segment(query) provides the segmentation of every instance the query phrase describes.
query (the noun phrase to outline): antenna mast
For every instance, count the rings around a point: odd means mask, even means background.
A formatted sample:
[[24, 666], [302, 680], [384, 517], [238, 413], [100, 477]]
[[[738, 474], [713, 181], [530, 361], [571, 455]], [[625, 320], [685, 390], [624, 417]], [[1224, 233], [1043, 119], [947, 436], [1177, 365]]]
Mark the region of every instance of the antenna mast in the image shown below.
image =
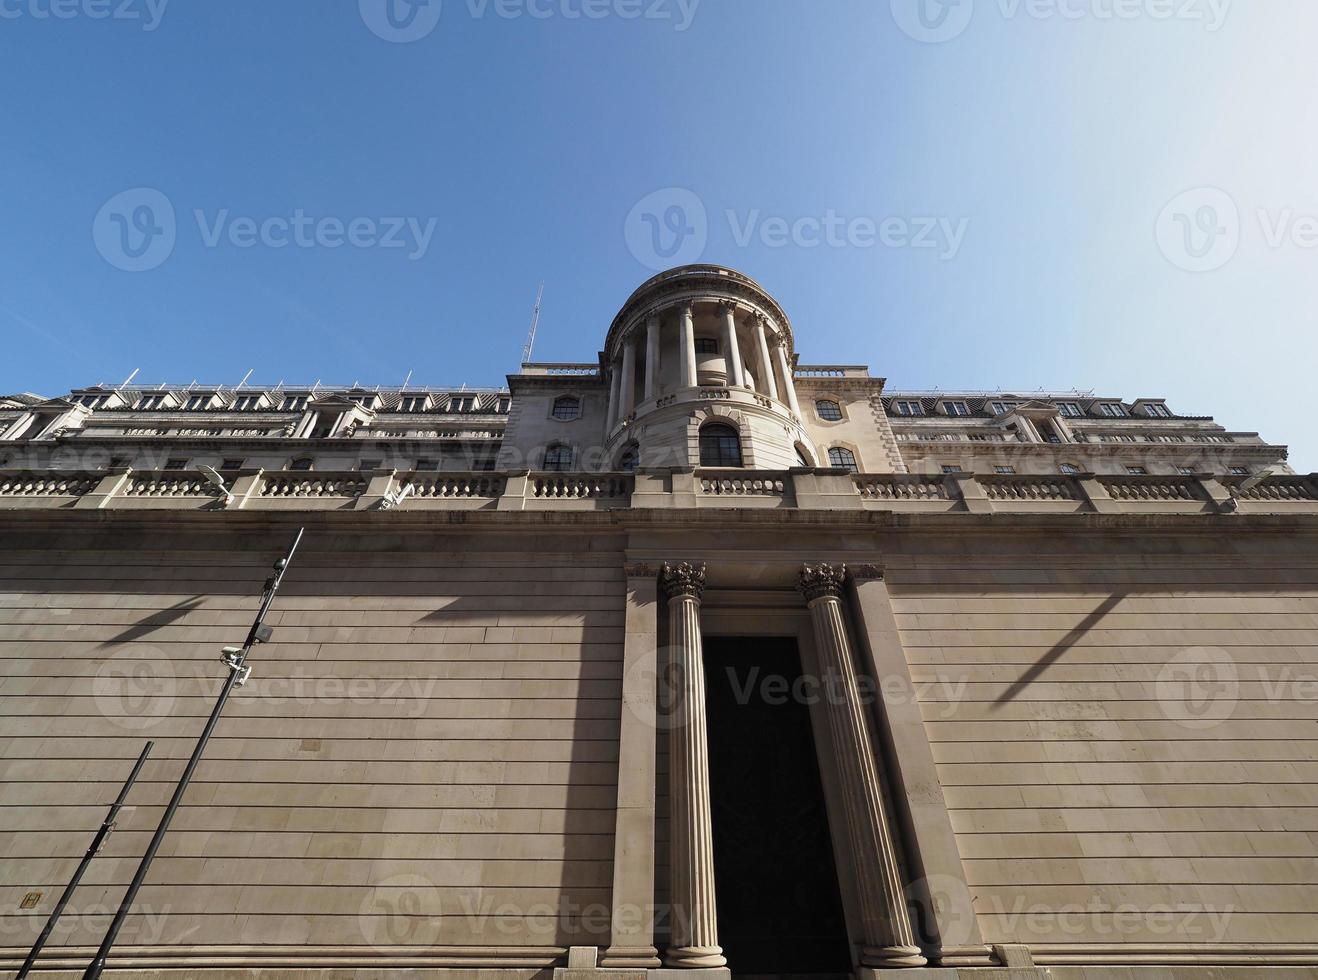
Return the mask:
[[521, 363], [524, 365], [531, 362], [532, 355], [538, 327], [544, 290], [544, 281], [540, 282], [527, 342], [522, 353]]

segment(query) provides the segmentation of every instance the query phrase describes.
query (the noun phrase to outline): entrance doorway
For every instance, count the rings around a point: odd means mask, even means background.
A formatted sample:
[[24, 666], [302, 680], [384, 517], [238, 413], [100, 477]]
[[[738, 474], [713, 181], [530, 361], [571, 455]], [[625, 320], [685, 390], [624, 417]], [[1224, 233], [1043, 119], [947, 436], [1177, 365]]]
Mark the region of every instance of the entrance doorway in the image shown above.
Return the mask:
[[714, 855], [719, 937], [735, 978], [833, 979], [851, 976], [852, 964], [808, 703], [800, 695], [801, 660], [794, 638], [709, 637], [704, 640]]

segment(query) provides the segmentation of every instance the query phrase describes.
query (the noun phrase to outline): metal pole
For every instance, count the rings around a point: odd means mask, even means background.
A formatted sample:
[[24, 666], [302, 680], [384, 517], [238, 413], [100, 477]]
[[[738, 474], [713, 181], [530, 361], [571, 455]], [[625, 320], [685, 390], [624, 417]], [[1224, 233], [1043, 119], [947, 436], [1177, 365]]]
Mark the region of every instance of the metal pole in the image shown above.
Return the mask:
[[223, 661], [230, 670], [215, 705], [167, 807], [100, 947], [83, 976], [83, 980], [98, 980], [105, 968], [107, 959], [125, 919], [167, 832], [233, 688], [245, 684], [251, 671], [244, 663], [254, 644], [268, 642], [272, 631], [262, 624], [302, 538], [305, 529], [299, 529], [292, 546], [286, 556], [275, 563], [274, 570], [265, 583], [262, 602], [242, 649], [225, 648]]
[[25, 980], [49, 938], [89, 865], [114, 828], [116, 818], [153, 747], [154, 742], [148, 741], [115, 801], [111, 806], [101, 826], [78, 866], [14, 980]]

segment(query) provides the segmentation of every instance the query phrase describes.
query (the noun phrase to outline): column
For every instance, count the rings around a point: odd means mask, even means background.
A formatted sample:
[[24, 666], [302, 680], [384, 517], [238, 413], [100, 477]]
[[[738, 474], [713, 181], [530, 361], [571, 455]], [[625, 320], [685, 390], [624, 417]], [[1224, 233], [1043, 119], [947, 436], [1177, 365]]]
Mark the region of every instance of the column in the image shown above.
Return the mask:
[[607, 969], [651, 969], [661, 965], [654, 942], [655, 801], [658, 657], [657, 641], [658, 581], [657, 569], [645, 563], [626, 563], [627, 586], [623, 656], [622, 708], [619, 746], [610, 946], [604, 951], [599, 965]]
[[660, 583], [668, 603], [670, 655], [668, 685], [672, 701], [666, 721], [669, 727], [670, 810], [670, 860], [672, 943], [665, 956], [668, 966], [683, 968], [717, 968], [727, 964], [718, 943], [712, 843], [712, 831], [705, 706], [705, 688], [699, 615], [706, 568], [683, 563], [675, 566], [664, 563]]
[[885, 806], [869, 717], [861, 699], [855, 662], [847, 633], [841, 599], [846, 573], [845, 566], [805, 565], [797, 585], [807, 600], [813, 623], [824, 689], [827, 719], [837, 763], [849, 847], [861, 906], [862, 965], [881, 968], [925, 966], [926, 960], [915, 941], [906, 906], [906, 898], [891, 825]]
[[636, 353], [635, 338], [629, 337], [624, 341], [621, 379], [619, 421], [630, 417], [635, 409], [635, 379]]
[[621, 371], [620, 366], [615, 362], [613, 366], [606, 430], [606, 437], [611, 434], [617, 423], [620, 397]]
[[766, 318], [761, 314], [756, 314], [753, 318], [753, 325], [758, 362], [759, 375], [765, 388], [763, 392], [773, 399], [778, 400], [779, 394], [773, 364], [770, 356], [766, 332]]
[[774, 340], [783, 387], [787, 402], [793, 414], [800, 418], [801, 412], [794, 385], [792, 364], [788, 354], [788, 345], [785, 337], [778, 335]]
[[719, 306], [724, 318], [724, 336], [725, 360], [729, 385], [736, 387], [745, 387], [745, 375], [737, 336], [736, 305], [732, 303], [724, 303]]
[[656, 396], [659, 384], [661, 365], [660, 342], [660, 320], [658, 314], [651, 314], [647, 320], [647, 340], [646, 363], [644, 398], [648, 401]]
[[683, 389], [696, 386], [698, 377], [695, 348], [693, 309], [689, 304], [680, 308], [679, 333], [680, 385]]

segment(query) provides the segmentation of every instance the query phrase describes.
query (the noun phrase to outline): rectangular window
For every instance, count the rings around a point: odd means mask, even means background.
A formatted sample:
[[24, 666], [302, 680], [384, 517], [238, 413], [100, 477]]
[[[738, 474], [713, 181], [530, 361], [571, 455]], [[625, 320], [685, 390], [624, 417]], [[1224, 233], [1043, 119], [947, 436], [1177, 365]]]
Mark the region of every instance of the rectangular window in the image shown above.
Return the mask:
[[212, 396], [207, 394], [191, 395], [186, 404], [186, 410], [191, 411], [197, 411], [204, 410], [209, 408], [212, 400]]
[[1172, 413], [1164, 404], [1150, 404], [1143, 407], [1147, 416], [1158, 418], [1172, 418]]
[[1113, 403], [1109, 402], [1100, 404], [1100, 410], [1101, 414], [1107, 417], [1128, 417], [1128, 413], [1125, 407], [1122, 403]]
[[300, 412], [305, 410], [309, 396], [305, 395], [291, 395], [286, 396], [281, 407], [281, 411], [292, 412]]
[[220, 467], [221, 471], [235, 471], [243, 468], [245, 460], [236, 458], [223, 459]]
[[1178, 475], [1191, 476], [1195, 475], [1195, 470], [1190, 467], [1177, 467]]
[[1126, 467], [1128, 475], [1141, 476], [1148, 475], [1148, 471], [1147, 468], [1140, 466], [1128, 466]]
[[362, 407], [370, 409], [374, 407], [376, 399], [375, 394], [360, 394], [356, 395], [349, 395], [348, 400]]
[[1237, 476], [1247, 476], [1251, 475], [1251, 471], [1246, 467], [1234, 466], [1229, 469], [1230, 475]]
[[165, 471], [181, 471], [186, 469], [188, 460], [180, 458], [172, 458], [167, 461], [164, 467]]
[[472, 397], [465, 396], [461, 397], [455, 397], [450, 400], [449, 413], [461, 413], [474, 411], [475, 405], [475, 399]]
[[244, 395], [237, 398], [234, 405], [235, 410], [240, 411], [253, 411], [261, 408], [262, 396], [258, 395]]
[[428, 396], [409, 396], [402, 399], [401, 410], [406, 413], [417, 413], [427, 411], [429, 399]]
[[1081, 470], [1076, 464], [1064, 463], [1059, 466], [1060, 471], [1063, 475], [1076, 476], [1080, 474]]
[[1083, 417], [1083, 412], [1079, 404], [1075, 402], [1060, 402], [1058, 406], [1059, 411], [1062, 416], [1070, 418], [1078, 418]]
[[136, 407], [140, 410], [150, 410], [159, 409], [165, 406], [167, 396], [164, 394], [151, 394], [143, 397]]
[[417, 472], [434, 472], [439, 470], [439, 461], [432, 459], [418, 459], [416, 466]]
[[941, 467], [944, 474], [957, 474], [965, 472], [961, 466], [957, 465], [945, 465]]
[[114, 457], [109, 460], [108, 468], [113, 470], [123, 468], [128, 466], [129, 460], [124, 457]]
[[719, 351], [718, 340], [706, 338], [699, 338], [694, 341], [696, 354], [717, 354]]
[[359, 470], [364, 472], [373, 471], [380, 469], [382, 462], [380, 459], [363, 459], [358, 466]]
[[504, 396], [499, 398], [496, 411], [500, 414], [506, 414], [510, 411], [511, 405], [511, 398], [507, 396]]
[[1010, 466], [995, 466], [995, 473], [1002, 475], [1015, 475], [1016, 471], [1014, 467]]
[[899, 416], [913, 417], [924, 415], [922, 403], [918, 401], [908, 400], [899, 400], [894, 403], [894, 409]]
[[944, 403], [944, 407], [947, 415], [955, 417], [970, 416], [970, 410], [967, 403], [963, 401], [949, 401]]

